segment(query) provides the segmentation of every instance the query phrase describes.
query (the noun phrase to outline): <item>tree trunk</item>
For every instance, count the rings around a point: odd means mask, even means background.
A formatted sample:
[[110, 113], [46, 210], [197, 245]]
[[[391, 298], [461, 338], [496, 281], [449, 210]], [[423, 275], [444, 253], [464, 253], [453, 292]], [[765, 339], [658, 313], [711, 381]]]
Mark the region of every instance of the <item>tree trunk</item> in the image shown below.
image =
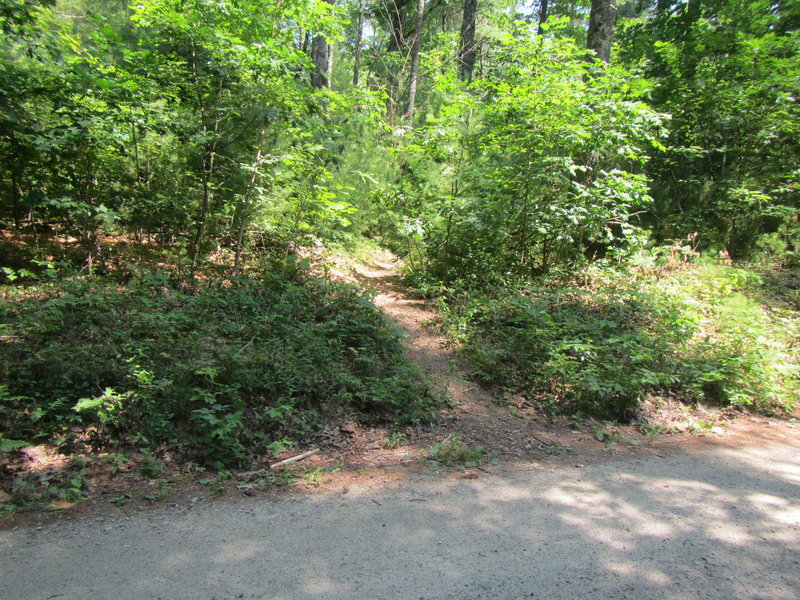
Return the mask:
[[[311, 47], [311, 57], [315, 68], [312, 74], [311, 83], [314, 88], [330, 87], [331, 83], [332, 63], [332, 48], [328, 43], [325, 37], [321, 35], [316, 35], [313, 40]], [[334, 0], [322, 0], [329, 4], [334, 4]]]
[[587, 36], [587, 49], [594, 52], [604, 63], [610, 63], [611, 44], [612, 40], [614, 22], [616, 14], [616, 0], [592, 0], [590, 18]]
[[540, 7], [539, 17], [538, 32], [538, 36], [542, 36], [544, 32], [543, 26], [547, 22], [548, 14], [548, 0], [541, 0]]
[[409, 85], [408, 106], [403, 118], [408, 119], [413, 118], [415, 107], [419, 68], [419, 58], [422, 35], [422, 31], [424, 23], [424, 16], [425, 0], [418, 0], [417, 11], [415, 23], [415, 33], [411, 51], [412, 57]]
[[356, 34], [355, 47], [355, 53], [353, 75], [353, 86], [358, 87], [359, 86], [362, 45], [364, 18], [364, 0], [359, 0], [359, 5], [358, 26]]
[[471, 82], [475, 61], [475, 36], [476, 18], [477, 0], [465, 0], [464, 3], [459, 54], [459, 61], [461, 65], [461, 77], [462, 81]]
[[405, 22], [403, 12], [404, 7], [407, 5], [409, 0], [389, 0], [386, 4], [386, 9], [389, 14], [389, 21], [392, 33], [388, 48], [388, 52], [395, 52], [400, 50], [405, 45], [404, 30], [404, 26]]
[[328, 44], [327, 51], [327, 59], [326, 82], [326, 87], [331, 88], [332, 86], [332, 78], [334, 58], [334, 44]]
[[10, 169], [11, 179], [12, 214], [13, 213], [14, 228], [19, 230], [21, 226], [21, 215], [20, 211], [21, 197], [22, 196], [19, 181], [19, 172], [14, 166]]
[[[214, 175], [217, 140], [220, 120], [219, 116], [215, 119], [213, 129], [209, 128], [208, 121], [207, 109], [198, 72], [197, 55], [193, 39], [191, 43], [192, 60], [191, 64], [201, 124], [201, 130], [205, 139], [210, 129], [214, 134], [213, 141], [204, 143], [202, 162], [202, 198], [200, 210], [196, 222], [196, 228], [189, 245], [188, 252], [190, 260], [190, 276], [194, 277], [199, 255], [200, 248], [213, 195], [212, 182]], [[223, 83], [220, 79], [220, 89]]]
[[314, 64], [314, 69], [312, 73], [311, 81], [313, 88], [318, 88], [327, 87], [328, 77], [328, 61], [329, 55], [328, 48], [328, 44], [324, 36], [318, 35], [313, 38], [311, 49], [311, 57]]
[[[409, 0], [383, 0], [383, 6], [386, 12], [391, 30], [391, 34], [387, 48], [387, 53], [398, 53], [407, 45], [404, 34], [405, 24], [405, 15], [403, 11]], [[390, 120], [394, 120], [400, 111], [403, 68], [404, 61], [399, 58], [395, 61], [389, 60], [387, 64], [397, 63], [394, 72], [389, 68], [389, 99], [388, 108]]]
[[214, 175], [215, 152], [214, 148], [216, 141], [213, 146], [204, 153], [203, 162], [202, 185], [202, 200], [199, 214], [196, 220], [196, 228], [189, 247], [189, 253], [191, 272], [193, 278], [196, 269], [199, 256], [200, 248], [213, 195], [212, 184], [211, 182]]

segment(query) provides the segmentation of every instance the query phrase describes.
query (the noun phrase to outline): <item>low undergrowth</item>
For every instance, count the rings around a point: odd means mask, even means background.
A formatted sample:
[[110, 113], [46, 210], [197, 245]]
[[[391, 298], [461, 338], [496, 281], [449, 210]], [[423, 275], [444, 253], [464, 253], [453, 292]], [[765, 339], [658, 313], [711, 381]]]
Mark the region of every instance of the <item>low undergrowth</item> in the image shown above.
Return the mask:
[[399, 332], [361, 291], [347, 285], [308, 277], [296, 264], [260, 278], [240, 278], [204, 285], [179, 283], [158, 272], [140, 275], [123, 285], [99, 278], [74, 278], [6, 288], [0, 307], [0, 437], [3, 451], [28, 443], [49, 443], [67, 449], [77, 444], [105, 449], [115, 444], [179, 450], [192, 460], [218, 468], [239, 464], [251, 457], [307, 438], [329, 417], [346, 413], [367, 422], [417, 423], [431, 417], [436, 404], [417, 368], [405, 360]]
[[667, 393], [688, 402], [701, 400], [773, 413], [791, 412], [800, 395], [796, 346], [800, 325], [797, 307], [770, 296], [760, 277], [751, 271], [724, 265], [684, 265], [658, 271], [642, 269], [622, 273], [598, 269], [588, 272], [581, 285], [529, 285], [478, 292], [452, 287], [440, 302], [446, 325], [459, 341], [477, 376], [503, 393], [519, 394], [551, 413], [584, 413], [603, 418], [623, 419], [631, 416], [645, 395]]
[[467, 468], [480, 466], [483, 462], [487, 453], [485, 449], [481, 446], [477, 446], [470, 448], [463, 443], [459, 436], [449, 436], [432, 447], [428, 454], [427, 463], [433, 470], [442, 466], [451, 466], [458, 465]]

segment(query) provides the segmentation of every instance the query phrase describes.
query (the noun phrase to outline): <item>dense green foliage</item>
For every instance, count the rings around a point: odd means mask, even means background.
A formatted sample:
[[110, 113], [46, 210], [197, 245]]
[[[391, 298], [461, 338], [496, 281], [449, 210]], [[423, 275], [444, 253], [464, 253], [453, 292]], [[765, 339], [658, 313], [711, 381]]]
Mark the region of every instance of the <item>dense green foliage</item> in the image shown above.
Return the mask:
[[184, 290], [156, 272], [133, 280], [125, 287], [91, 279], [42, 284], [2, 302], [0, 317], [0, 331], [6, 341], [0, 365], [0, 434], [10, 439], [60, 439], [63, 444], [89, 430], [91, 444], [103, 446], [114, 440], [155, 447], [165, 442], [178, 445], [206, 463], [229, 464], [288, 442], [304, 441], [330, 416], [351, 415], [365, 420], [413, 423], [430, 418], [434, 405], [417, 370], [405, 360], [398, 333], [368, 299], [352, 287], [303, 277], [270, 276], [263, 280], [239, 279], [221, 285]]
[[593, 272], [594, 281], [587, 287], [526, 286], [511, 292], [475, 294], [447, 304], [447, 322], [461, 340], [479, 378], [503, 392], [522, 395], [527, 401], [550, 412], [584, 413], [602, 417], [626, 418], [633, 415], [638, 404], [648, 395], [667, 395], [693, 401], [703, 400], [725, 405], [750, 406], [769, 412], [793, 409], [800, 397], [800, 367], [792, 351], [800, 325], [792, 310], [764, 311], [759, 301], [764, 293], [761, 279], [747, 271], [725, 266], [683, 267], [653, 276], [645, 270], [623, 275], [607, 270]]
[[313, 3], [189, 3], [156, 0], [138, 3], [130, 8], [66, 2], [41, 13], [37, 23], [6, 39], [0, 47], [4, 92], [0, 115], [0, 162], [3, 166], [0, 190], [4, 203], [0, 219], [18, 225], [43, 223], [79, 240], [89, 261], [103, 250], [97, 239], [103, 232], [133, 231], [185, 249], [192, 267], [220, 242], [239, 251], [253, 222], [263, 231], [290, 238], [327, 233], [332, 225], [343, 225], [349, 206], [344, 198], [332, 198], [325, 144], [336, 138], [337, 109], [352, 113], [349, 102], [359, 100], [368, 113], [369, 94], [329, 99], [321, 92], [315, 98], [299, 74], [307, 67], [308, 57], [293, 44], [293, 27], [312, 26], [325, 33], [334, 25], [329, 16], [311, 8]]
[[530, 276], [547, 272], [555, 266], [583, 264], [597, 251], [623, 253], [640, 239], [634, 215], [646, 208], [651, 200], [642, 169], [648, 151], [660, 146], [663, 117], [636, 100], [634, 92], [646, 83], [623, 70], [606, 69], [600, 78], [597, 65], [586, 62], [580, 49], [569, 40], [542, 46], [528, 27], [519, 25], [505, 43], [507, 58], [503, 68], [472, 84], [478, 95], [463, 94], [418, 132], [418, 139], [405, 150], [412, 155], [410, 170], [439, 171], [441, 176], [423, 179], [426, 200], [415, 221], [419, 245], [415, 247], [426, 274], [443, 281], [476, 278], [484, 283], [511, 274]]
[[[1, 2], [0, 18], [6, 35], [0, 44], [0, 222], [15, 228], [45, 227], [76, 240], [89, 266], [103, 251], [102, 234], [124, 231], [159, 240], [186, 257], [189, 272], [219, 247], [231, 253], [238, 268], [243, 252], [257, 251], [262, 241], [344, 240], [366, 232], [419, 250], [438, 279], [512, 271], [529, 275], [600, 258], [638, 244], [650, 228], [660, 243], [698, 232], [700, 247], [724, 250], [736, 258], [766, 252], [791, 261], [796, 249], [800, 162], [797, 101], [800, 14], [792, 2], [722, 0], [624, 5], [616, 22], [618, 45], [611, 64], [587, 61], [584, 36], [589, 4], [553, 2], [541, 30], [520, 7], [484, 2], [476, 25], [481, 42], [470, 86], [458, 80], [460, 4], [429, 3], [423, 20], [415, 112], [404, 119], [416, 15], [411, 1], [381, 0], [366, 4], [361, 23], [357, 4], [299, 0], [277, 3], [149, 0], [128, 6], [80, 0], [52, 2]], [[337, 47], [330, 75], [331, 89], [314, 87], [315, 66], [309, 53], [311, 41]], [[351, 83], [358, 52], [358, 86]]]
[[800, 10], [796, 2], [773, 1], [708, 0], [669, 6], [631, 24], [623, 36], [623, 57], [631, 62], [646, 56], [645, 70], [655, 85], [650, 101], [654, 107], [672, 115], [668, 148], [654, 156], [649, 170], [656, 205], [650, 220], [661, 240], [684, 236], [696, 231], [701, 233], [701, 247], [724, 249], [733, 257], [750, 257], [759, 249], [780, 253], [789, 250], [796, 261], [798, 198], [800, 191], [800, 146], [798, 142], [800, 111], [796, 98], [800, 77], [797, 58], [800, 50]]

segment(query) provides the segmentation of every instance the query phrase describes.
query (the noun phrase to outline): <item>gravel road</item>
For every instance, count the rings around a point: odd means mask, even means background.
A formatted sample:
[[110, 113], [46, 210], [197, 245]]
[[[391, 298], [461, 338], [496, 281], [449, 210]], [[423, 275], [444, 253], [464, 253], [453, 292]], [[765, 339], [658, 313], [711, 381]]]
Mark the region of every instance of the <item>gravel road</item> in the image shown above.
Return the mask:
[[401, 483], [360, 487], [275, 500], [259, 496], [213, 501], [200, 500], [138, 512], [109, 508], [96, 514], [0, 531], [0, 595], [4, 600], [245, 599], [538, 599], [800, 599], [800, 439], [786, 436], [780, 442], [735, 448], [703, 448], [657, 455], [646, 450], [621, 457], [602, 457], [584, 465], [572, 458], [558, 464], [504, 463], [468, 480], [458, 473], [432, 474], [410, 472]]

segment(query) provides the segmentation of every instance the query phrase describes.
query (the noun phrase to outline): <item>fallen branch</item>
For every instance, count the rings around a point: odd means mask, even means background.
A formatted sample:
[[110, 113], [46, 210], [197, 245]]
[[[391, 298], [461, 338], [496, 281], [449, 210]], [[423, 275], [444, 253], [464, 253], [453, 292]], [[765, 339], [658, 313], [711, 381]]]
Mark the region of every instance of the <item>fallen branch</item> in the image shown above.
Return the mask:
[[531, 437], [540, 443], [541, 445], [549, 447], [555, 445], [551, 442], [546, 442], [544, 441], [540, 438], [533, 434], [530, 434], [530, 438]]
[[286, 464], [299, 461], [316, 454], [321, 451], [317, 448], [313, 449], [296, 456], [288, 458], [272, 464], [268, 467], [252, 471], [242, 472], [237, 474], [237, 477], [242, 480], [251, 480], [264, 475], [270, 470], [274, 470]]
[[237, 478], [241, 480], [251, 480], [263, 475], [269, 470], [265, 468], [264, 469], [260, 469], [252, 471], [242, 472], [236, 474]]
[[319, 453], [321, 451], [317, 448], [313, 449], [296, 456], [285, 459], [270, 465], [269, 469], [274, 470], [279, 467], [290, 463], [300, 461], [311, 456]]

